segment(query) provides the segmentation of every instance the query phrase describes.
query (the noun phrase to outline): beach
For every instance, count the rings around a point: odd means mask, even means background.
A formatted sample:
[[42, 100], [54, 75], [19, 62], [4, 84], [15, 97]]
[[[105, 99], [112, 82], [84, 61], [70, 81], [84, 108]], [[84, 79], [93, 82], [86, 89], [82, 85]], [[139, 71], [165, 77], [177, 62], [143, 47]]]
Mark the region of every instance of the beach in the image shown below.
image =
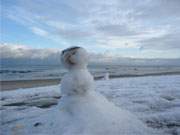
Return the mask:
[[[180, 104], [180, 90], [179, 92], [180, 84], [180, 75], [170, 75], [163, 75], [135, 77], [131, 77], [115, 78], [107, 80], [99, 80], [95, 81], [96, 91], [100, 93], [105, 96], [108, 100], [112, 102], [117, 106], [121, 108], [129, 111], [132, 113], [146, 125], [154, 130], [162, 131], [163, 133], [158, 135], [165, 135], [163, 134], [171, 135], [180, 134], [179, 126], [180, 128], [180, 114], [179, 110]], [[60, 88], [60, 84], [56, 85], [30, 88], [24, 88], [16, 90], [8, 91], [2, 91], [1, 94], [1, 100], [0, 100], [2, 107], [0, 111], [2, 115], [2, 133], [7, 135], [12, 134], [18, 133], [25, 134], [31, 134], [32, 130], [37, 134], [36, 130], [41, 126], [46, 126], [42, 119], [37, 119], [44, 114], [48, 112], [50, 116], [49, 110], [55, 108], [61, 98]], [[53, 127], [48, 127], [43, 130], [41, 134], [48, 134], [49, 129]], [[46, 117], [45, 120], [51, 119], [53, 119], [50, 117]], [[39, 125], [35, 123], [40, 123]]]
[[60, 79], [39, 79], [35, 80], [22, 80], [6, 81], [1, 81], [0, 83], [1, 87], [0, 89], [1, 91], [12, 90], [24, 88], [30, 88], [43, 86], [47, 86], [56, 85], [60, 83]]
[[[30, 88], [46, 86], [57, 85], [60, 83], [61, 79], [62, 78], [55, 78], [53, 79], [41, 79], [25, 80], [14, 80], [0, 81], [0, 87], [1, 85], [0, 90], [2, 91], [13, 90], [25, 88]], [[171, 71], [169, 72], [142, 72], [142, 73], [140, 72], [128, 74], [127, 73], [125, 74], [111, 74], [110, 73], [109, 78], [116, 78], [133, 77], [137, 77], [148, 76], [152, 76], [169, 75], [179, 75], [180, 73], [180, 71]], [[93, 77], [95, 78], [93, 79], [98, 80], [102, 79], [105, 77], [102, 75], [97, 75]]]
[[0, 49], [0, 135], [180, 135], [180, 36], [180, 0], [139, 0], [135, 1], [131, 0], [99, 0], [76, 0], [1, 0], [1, 19], [2, 29]]

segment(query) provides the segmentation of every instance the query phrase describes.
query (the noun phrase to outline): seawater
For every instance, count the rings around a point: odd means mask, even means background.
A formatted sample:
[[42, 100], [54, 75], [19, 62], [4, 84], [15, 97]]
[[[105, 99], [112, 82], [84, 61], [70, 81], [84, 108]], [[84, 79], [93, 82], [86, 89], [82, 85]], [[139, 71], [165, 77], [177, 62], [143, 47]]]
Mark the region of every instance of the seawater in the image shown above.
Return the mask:
[[[53, 79], [62, 78], [62, 77], [67, 71], [63, 66], [59, 65], [16, 65], [12, 66], [1, 66], [0, 69], [0, 77], [1, 81], [20, 80], [26, 80], [43, 79]], [[97, 74], [98, 76], [98, 73], [103, 74], [106, 70], [106, 66], [90, 66], [89, 65], [90, 71], [93, 74]]]
[[[46, 79], [57, 79], [62, 78], [62, 76], [68, 71], [61, 65], [17, 65], [5, 66], [1, 65], [0, 68], [0, 79], [1, 81], [22, 80], [27, 80]], [[177, 72], [180, 72], [180, 67], [176, 67], [170, 66], [172, 67], [166, 66], [128, 66], [104, 64], [91, 64], [88, 66], [89, 70], [94, 77], [99, 77], [106, 76], [104, 75], [108, 72], [111, 76], [128, 76], [148, 74], [155, 73]]]

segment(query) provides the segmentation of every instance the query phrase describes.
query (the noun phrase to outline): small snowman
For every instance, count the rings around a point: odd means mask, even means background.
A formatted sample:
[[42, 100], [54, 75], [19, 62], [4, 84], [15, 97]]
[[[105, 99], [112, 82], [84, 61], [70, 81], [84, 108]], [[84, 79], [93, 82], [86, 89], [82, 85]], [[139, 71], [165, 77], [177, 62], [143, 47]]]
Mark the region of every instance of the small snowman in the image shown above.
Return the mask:
[[118, 135], [122, 134], [133, 135], [131, 134], [145, 135], [152, 134], [151, 132], [144, 124], [128, 111], [122, 110], [109, 101], [103, 96], [99, 93], [95, 91], [94, 82], [92, 75], [89, 72], [87, 68], [89, 58], [88, 54], [86, 50], [80, 47], [72, 47], [62, 51], [61, 58], [63, 65], [67, 68], [69, 72], [62, 78], [61, 87], [61, 91], [62, 97], [59, 102], [59, 115], [61, 119], [56, 122], [60, 124], [59, 129], [61, 134], [71, 134], [86, 135], [84, 134], [91, 135]]
[[78, 47], [72, 47], [62, 51], [61, 58], [61, 60], [63, 64], [69, 71], [63, 78], [61, 84], [61, 91], [62, 95], [67, 95], [65, 96], [72, 95], [83, 95], [87, 93], [92, 90], [93, 90], [94, 82], [92, 75], [89, 72], [87, 68], [89, 56], [85, 49]]

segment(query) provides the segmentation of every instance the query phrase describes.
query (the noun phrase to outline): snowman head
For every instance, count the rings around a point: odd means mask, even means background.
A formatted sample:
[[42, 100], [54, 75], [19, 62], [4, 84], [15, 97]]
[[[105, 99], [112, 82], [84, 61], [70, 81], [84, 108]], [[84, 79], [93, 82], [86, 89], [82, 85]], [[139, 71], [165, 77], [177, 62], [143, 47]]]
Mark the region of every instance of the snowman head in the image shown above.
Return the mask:
[[69, 69], [78, 68], [85, 68], [87, 66], [88, 62], [88, 54], [86, 50], [84, 48], [80, 47], [71, 47], [69, 48], [68, 48], [62, 51], [61, 56], [61, 61], [64, 66]]

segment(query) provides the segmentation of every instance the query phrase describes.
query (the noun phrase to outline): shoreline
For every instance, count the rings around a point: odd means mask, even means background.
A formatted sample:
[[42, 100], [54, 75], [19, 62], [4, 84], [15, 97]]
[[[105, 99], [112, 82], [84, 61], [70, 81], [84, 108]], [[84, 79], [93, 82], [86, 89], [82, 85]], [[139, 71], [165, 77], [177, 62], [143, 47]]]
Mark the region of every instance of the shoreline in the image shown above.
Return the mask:
[[[49, 86], [56, 85], [60, 84], [61, 79], [60, 78], [56, 78], [54, 79], [42, 79], [26, 80], [16, 80], [4, 81], [0, 81], [0, 91], [8, 91], [15, 90], [23, 88], [31, 88], [38, 87]], [[134, 77], [137, 77], [152, 76], [170, 75], [180, 75], [180, 72], [160, 72], [158, 73], [152, 73], [136, 74], [131, 74], [115, 75], [109, 75], [109, 77], [110, 79], [117, 78]], [[95, 80], [99, 80], [104, 78], [104, 76], [95, 76], [94, 78]]]

